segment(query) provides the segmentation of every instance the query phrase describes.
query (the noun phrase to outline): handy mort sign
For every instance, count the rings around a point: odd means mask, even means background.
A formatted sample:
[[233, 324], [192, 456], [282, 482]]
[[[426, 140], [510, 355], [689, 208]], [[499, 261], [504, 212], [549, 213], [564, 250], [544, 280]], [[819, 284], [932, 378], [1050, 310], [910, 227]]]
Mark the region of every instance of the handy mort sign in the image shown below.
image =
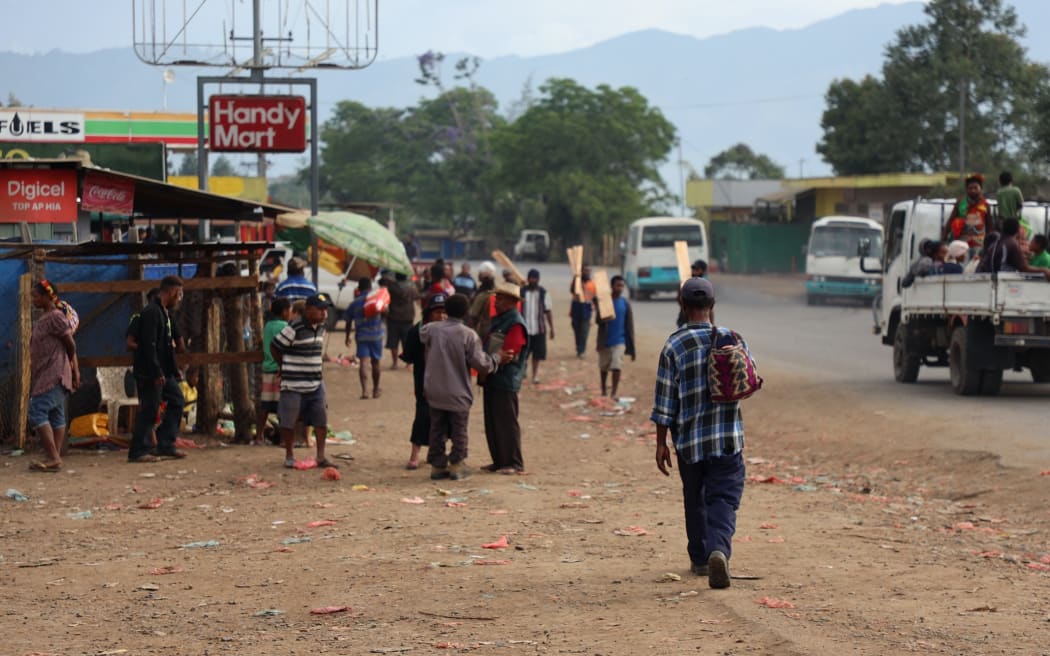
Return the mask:
[[306, 101], [302, 96], [248, 95], [214, 95], [209, 98], [209, 147], [212, 152], [303, 152], [306, 148]]

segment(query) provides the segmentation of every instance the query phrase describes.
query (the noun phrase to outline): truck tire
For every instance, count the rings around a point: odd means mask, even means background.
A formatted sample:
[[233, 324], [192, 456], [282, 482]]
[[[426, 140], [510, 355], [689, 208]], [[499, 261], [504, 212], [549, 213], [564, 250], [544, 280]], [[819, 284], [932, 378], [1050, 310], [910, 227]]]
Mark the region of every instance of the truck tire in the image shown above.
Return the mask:
[[966, 341], [966, 327], [958, 326], [952, 331], [949, 350], [949, 361], [950, 377], [953, 390], [960, 395], [971, 396], [981, 393], [981, 371], [976, 369], [969, 360]]
[[999, 369], [993, 370], [983, 370], [981, 373], [980, 394], [987, 396], [994, 396], [998, 395], [1001, 389], [1003, 381], [1003, 370]]
[[895, 380], [900, 383], [916, 383], [922, 361], [920, 357], [908, 351], [907, 338], [907, 327], [903, 325], [898, 325], [895, 331], [893, 346], [893, 363]]

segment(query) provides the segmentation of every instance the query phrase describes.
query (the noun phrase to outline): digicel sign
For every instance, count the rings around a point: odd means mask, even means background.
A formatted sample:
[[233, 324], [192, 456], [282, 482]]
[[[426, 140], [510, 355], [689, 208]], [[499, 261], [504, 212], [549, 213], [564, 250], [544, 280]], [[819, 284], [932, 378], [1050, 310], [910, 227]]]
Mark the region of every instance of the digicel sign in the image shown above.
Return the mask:
[[306, 103], [304, 98], [299, 96], [264, 96], [216, 95], [209, 98], [209, 147], [212, 152], [302, 152], [306, 149]]
[[74, 223], [77, 218], [77, 172], [72, 169], [2, 169], [0, 173], [0, 188], [4, 189], [0, 196], [0, 223]]

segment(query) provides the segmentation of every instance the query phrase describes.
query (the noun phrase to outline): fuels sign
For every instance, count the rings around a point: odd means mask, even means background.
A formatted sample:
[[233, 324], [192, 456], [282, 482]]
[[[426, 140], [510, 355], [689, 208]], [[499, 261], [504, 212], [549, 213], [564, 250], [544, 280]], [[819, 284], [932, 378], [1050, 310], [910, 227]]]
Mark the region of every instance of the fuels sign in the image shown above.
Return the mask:
[[209, 147], [212, 152], [303, 152], [306, 148], [306, 100], [300, 96], [276, 96], [214, 95], [209, 98]]

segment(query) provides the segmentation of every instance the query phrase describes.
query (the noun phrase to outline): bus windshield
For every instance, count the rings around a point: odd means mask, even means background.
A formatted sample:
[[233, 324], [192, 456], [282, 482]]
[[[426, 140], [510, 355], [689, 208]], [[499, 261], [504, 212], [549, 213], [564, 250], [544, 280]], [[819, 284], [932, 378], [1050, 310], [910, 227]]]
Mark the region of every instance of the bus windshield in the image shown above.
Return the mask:
[[642, 248], [673, 247], [675, 241], [685, 241], [691, 247], [703, 245], [702, 231], [700, 225], [653, 225], [644, 227], [642, 233]]
[[815, 228], [811, 237], [809, 249], [809, 254], [816, 257], [852, 257], [857, 255], [859, 242], [863, 239], [871, 240], [870, 256], [878, 257], [882, 251], [882, 231], [862, 226], [837, 226], [833, 225]]

